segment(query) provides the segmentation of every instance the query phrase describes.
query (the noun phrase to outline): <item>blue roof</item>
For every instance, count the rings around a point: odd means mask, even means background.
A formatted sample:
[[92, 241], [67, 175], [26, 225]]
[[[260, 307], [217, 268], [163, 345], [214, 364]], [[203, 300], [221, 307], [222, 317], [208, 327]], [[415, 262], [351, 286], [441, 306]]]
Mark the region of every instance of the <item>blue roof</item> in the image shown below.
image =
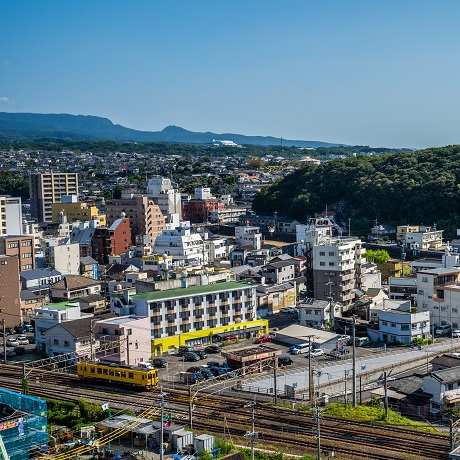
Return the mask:
[[33, 270], [21, 271], [20, 273], [20, 277], [26, 280], [31, 280], [41, 278], [46, 278], [52, 276], [58, 276], [62, 274], [62, 273], [54, 269], [35, 269]]

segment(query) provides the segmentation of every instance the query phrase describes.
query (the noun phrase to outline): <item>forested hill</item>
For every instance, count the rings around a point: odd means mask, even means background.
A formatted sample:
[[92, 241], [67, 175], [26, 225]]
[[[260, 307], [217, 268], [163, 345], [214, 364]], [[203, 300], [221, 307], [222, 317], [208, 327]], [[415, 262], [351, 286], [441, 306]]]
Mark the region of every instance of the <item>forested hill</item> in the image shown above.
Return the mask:
[[409, 223], [431, 225], [436, 222], [439, 228], [446, 228], [448, 237], [452, 238], [454, 229], [460, 227], [460, 146], [456, 145], [413, 152], [402, 152], [394, 155], [366, 156], [330, 161], [317, 166], [311, 165], [302, 168], [287, 176], [279, 182], [256, 195], [253, 204], [253, 210], [259, 214], [271, 214], [277, 210], [278, 215], [305, 221], [307, 217], [323, 211], [327, 207], [336, 210], [341, 218], [345, 219], [349, 218], [366, 225], [375, 219], [382, 223], [404, 224]]

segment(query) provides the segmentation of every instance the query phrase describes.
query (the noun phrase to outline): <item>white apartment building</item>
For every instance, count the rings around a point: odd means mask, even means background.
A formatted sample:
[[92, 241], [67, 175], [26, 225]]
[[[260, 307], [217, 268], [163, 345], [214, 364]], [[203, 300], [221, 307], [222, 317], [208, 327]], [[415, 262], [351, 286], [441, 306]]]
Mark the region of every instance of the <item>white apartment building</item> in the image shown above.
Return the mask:
[[228, 257], [228, 248], [223, 238], [217, 238], [204, 239], [205, 250], [205, 254], [206, 262], [213, 263], [220, 260], [224, 259]]
[[398, 342], [402, 344], [410, 344], [414, 338], [419, 338], [426, 339], [430, 337], [430, 315], [429, 311], [424, 311], [412, 312], [410, 302], [404, 302], [397, 309], [378, 310], [379, 326], [379, 339], [383, 342]]
[[441, 268], [426, 270], [420, 270], [417, 274], [417, 308], [430, 311], [431, 317], [431, 322], [436, 327], [450, 323], [453, 329], [458, 329], [460, 325], [460, 268], [453, 268]]
[[208, 187], [197, 187], [199, 188], [195, 188], [194, 191], [195, 199], [199, 200], [203, 200], [210, 199], [214, 198], [211, 193], [211, 189]]
[[443, 243], [442, 238], [443, 230], [437, 230], [433, 227], [427, 227], [421, 226], [418, 232], [405, 232], [403, 242], [405, 248], [410, 249], [422, 250], [423, 251], [432, 249], [436, 250], [442, 247]]
[[231, 281], [213, 284], [201, 285], [130, 295], [127, 290], [120, 294], [116, 293], [111, 295], [111, 311], [119, 315], [134, 314], [140, 316], [149, 316], [151, 323], [151, 337], [156, 339], [174, 336], [182, 333], [198, 331], [255, 320], [256, 316], [256, 286], [238, 282]]
[[349, 238], [318, 238], [312, 242], [311, 251], [313, 275], [313, 290], [315, 298], [321, 300], [328, 300], [330, 296], [334, 301], [339, 302], [345, 306], [350, 306], [356, 294], [356, 289], [362, 289], [362, 285], [364, 278], [364, 265], [366, 261], [364, 257], [364, 250], [360, 239], [351, 237]]
[[0, 236], [11, 235], [23, 235], [22, 208], [21, 197], [7, 197], [0, 197]]
[[175, 266], [200, 265], [204, 264], [204, 244], [201, 236], [197, 233], [191, 233], [190, 227], [186, 226], [180, 226], [173, 229], [164, 230], [156, 239], [153, 249], [154, 253], [164, 255], [171, 256]]
[[236, 244], [240, 246], [250, 246], [252, 249], [257, 250], [261, 249], [262, 245], [262, 235], [260, 231], [259, 227], [247, 226], [239, 226], [235, 228], [235, 234]]
[[148, 195], [155, 199], [162, 213], [168, 222], [171, 214], [178, 214], [180, 219], [182, 214], [181, 197], [180, 192], [172, 187], [171, 180], [167, 178], [155, 177], [156, 178], [149, 179], [147, 189]]
[[49, 247], [49, 265], [53, 267], [63, 275], [80, 275], [80, 248], [78, 243], [68, 243]]

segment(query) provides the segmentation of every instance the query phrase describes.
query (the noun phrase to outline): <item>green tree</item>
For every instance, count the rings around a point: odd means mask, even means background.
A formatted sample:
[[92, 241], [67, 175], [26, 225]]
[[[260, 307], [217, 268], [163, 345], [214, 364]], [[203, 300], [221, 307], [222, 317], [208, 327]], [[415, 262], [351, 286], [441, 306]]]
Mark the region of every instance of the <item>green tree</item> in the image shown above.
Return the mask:
[[261, 169], [264, 165], [265, 164], [263, 160], [260, 158], [252, 158], [246, 162], [248, 166], [252, 169], [257, 170]]
[[387, 251], [382, 249], [377, 249], [379, 250], [368, 250], [365, 254], [366, 259], [377, 264], [384, 264], [389, 261], [391, 257]]

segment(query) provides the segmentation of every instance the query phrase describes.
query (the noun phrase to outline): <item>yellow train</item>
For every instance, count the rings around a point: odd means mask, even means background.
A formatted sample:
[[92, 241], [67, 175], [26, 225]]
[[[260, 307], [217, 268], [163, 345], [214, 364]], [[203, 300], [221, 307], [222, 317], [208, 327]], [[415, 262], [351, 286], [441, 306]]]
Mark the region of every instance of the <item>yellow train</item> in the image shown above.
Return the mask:
[[138, 387], [149, 390], [158, 386], [158, 371], [155, 369], [149, 369], [116, 364], [106, 364], [87, 361], [80, 361], [77, 366], [78, 372], [78, 376], [82, 379], [97, 380]]

